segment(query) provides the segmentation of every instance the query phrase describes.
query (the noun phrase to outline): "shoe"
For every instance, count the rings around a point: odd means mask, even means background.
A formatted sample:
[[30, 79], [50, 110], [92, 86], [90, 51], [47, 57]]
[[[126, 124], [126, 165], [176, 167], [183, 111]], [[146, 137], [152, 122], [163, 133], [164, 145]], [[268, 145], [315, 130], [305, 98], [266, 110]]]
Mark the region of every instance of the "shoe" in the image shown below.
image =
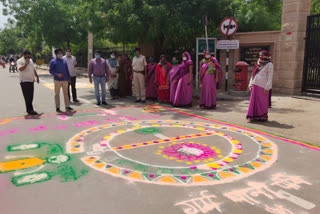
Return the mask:
[[108, 105], [107, 102], [102, 102], [102, 105]]
[[143, 100], [140, 102], [145, 103], [146, 103], [146, 100]]
[[56, 108], [56, 112], [61, 113], [63, 112], [59, 109], [61, 108]]
[[137, 100], [134, 102], [138, 103], [142, 101], [141, 100]]
[[96, 105], [101, 105], [101, 103], [99, 102], [97, 102]]
[[70, 107], [66, 107], [66, 111], [73, 111], [74, 109]]
[[74, 99], [73, 102], [75, 103], [79, 103], [80, 101], [76, 99]]
[[33, 111], [28, 114], [30, 115], [40, 115], [35, 111]]

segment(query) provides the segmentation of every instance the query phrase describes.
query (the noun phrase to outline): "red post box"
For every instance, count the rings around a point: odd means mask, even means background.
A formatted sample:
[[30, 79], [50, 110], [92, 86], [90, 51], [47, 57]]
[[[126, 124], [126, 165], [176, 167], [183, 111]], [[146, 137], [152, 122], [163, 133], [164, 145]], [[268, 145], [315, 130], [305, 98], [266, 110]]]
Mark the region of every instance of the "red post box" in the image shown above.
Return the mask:
[[245, 62], [241, 61], [237, 63], [236, 62], [235, 77], [234, 90], [237, 91], [246, 91], [248, 87], [248, 69], [249, 65]]

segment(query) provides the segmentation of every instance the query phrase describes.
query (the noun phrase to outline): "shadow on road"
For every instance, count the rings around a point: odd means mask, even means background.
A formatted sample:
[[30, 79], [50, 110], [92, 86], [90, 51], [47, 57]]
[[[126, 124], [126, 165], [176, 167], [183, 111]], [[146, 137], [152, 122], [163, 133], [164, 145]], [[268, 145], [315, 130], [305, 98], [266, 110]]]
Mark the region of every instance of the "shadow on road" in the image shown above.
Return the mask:
[[291, 129], [295, 128], [294, 126], [280, 123], [276, 121], [270, 121], [264, 122], [258, 121], [254, 121], [250, 123], [254, 124], [258, 124], [262, 126], [271, 127], [283, 129]]

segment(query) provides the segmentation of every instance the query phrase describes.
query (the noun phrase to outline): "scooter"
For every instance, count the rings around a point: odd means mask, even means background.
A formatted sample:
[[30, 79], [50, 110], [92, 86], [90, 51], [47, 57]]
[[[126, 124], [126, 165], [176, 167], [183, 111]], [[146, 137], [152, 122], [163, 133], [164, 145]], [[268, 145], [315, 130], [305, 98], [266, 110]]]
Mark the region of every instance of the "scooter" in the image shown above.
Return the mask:
[[13, 72], [13, 73], [17, 72], [17, 67], [15, 62], [14, 61], [10, 62], [9, 71], [9, 72]]

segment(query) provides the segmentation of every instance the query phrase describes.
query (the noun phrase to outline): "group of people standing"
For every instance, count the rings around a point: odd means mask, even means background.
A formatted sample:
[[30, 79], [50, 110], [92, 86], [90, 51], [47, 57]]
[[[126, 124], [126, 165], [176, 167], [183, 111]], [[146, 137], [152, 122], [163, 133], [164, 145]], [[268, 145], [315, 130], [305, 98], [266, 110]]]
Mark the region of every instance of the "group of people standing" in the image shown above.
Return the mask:
[[[116, 57], [116, 52], [112, 52], [109, 59], [105, 59], [101, 57], [102, 52], [96, 49], [93, 60], [92, 58], [89, 65], [88, 75], [90, 83], [94, 83], [95, 90], [95, 94], [97, 105], [107, 105], [106, 98], [106, 84], [108, 87], [112, 100], [122, 97], [124, 98], [132, 95], [132, 71], [131, 62], [128, 55], [124, 54], [120, 56]], [[100, 94], [100, 89], [101, 91], [101, 97]]]
[[[163, 103], [169, 103], [176, 107], [183, 107], [192, 106], [193, 92], [193, 63], [190, 55], [187, 51], [182, 54], [182, 61], [179, 65], [178, 57], [173, 57], [169, 63], [165, 55], [161, 55], [158, 63], [153, 56], [147, 58], [141, 54], [141, 49], [136, 47], [132, 63], [126, 55], [119, 56], [116, 60], [116, 53], [112, 52], [110, 59], [106, 60], [101, 58], [101, 52], [95, 51], [95, 58], [91, 60], [89, 68], [89, 79], [92, 83], [92, 77], [98, 79], [94, 81], [97, 104], [100, 105], [99, 85], [101, 85], [102, 93], [102, 104], [106, 104], [105, 97], [105, 81], [108, 85], [112, 99], [131, 95], [132, 81], [133, 80], [137, 103], [141, 102], [145, 103], [147, 99], [152, 100], [157, 100]], [[251, 121], [255, 120], [264, 121], [268, 119], [268, 109], [271, 105], [270, 95], [271, 93], [273, 73], [273, 65], [268, 51], [262, 51], [259, 55], [259, 59], [254, 69], [249, 86], [251, 92], [250, 104], [247, 115], [247, 119]], [[217, 59], [211, 55], [210, 51], [205, 50], [203, 54], [203, 58], [200, 62], [200, 69], [198, 78], [199, 82], [200, 94], [199, 104], [201, 108], [210, 109], [216, 108], [216, 91], [220, 86], [223, 77], [223, 73], [220, 65]]]
[[[110, 58], [106, 60], [102, 58], [100, 51], [95, 51], [95, 57], [90, 61], [88, 73], [90, 83], [94, 83], [97, 105], [107, 105], [106, 98], [106, 83], [111, 95], [111, 99], [115, 99], [132, 95], [132, 82], [134, 83], [134, 87], [137, 103], [141, 102], [145, 103], [146, 99], [155, 100], [165, 103], [169, 103], [176, 107], [183, 107], [192, 106], [193, 94], [193, 63], [190, 55], [187, 51], [182, 54], [182, 60], [179, 64], [178, 57], [173, 57], [169, 63], [165, 55], [161, 55], [159, 62], [156, 62], [155, 57], [146, 57], [141, 54], [140, 48], [136, 48], [132, 63], [127, 55], [116, 56], [116, 52], [112, 52]], [[250, 104], [248, 109], [247, 118], [251, 121], [255, 120], [262, 121], [268, 120], [268, 109], [271, 105], [270, 97], [272, 86], [273, 70], [274, 70], [270, 55], [268, 51], [262, 51], [259, 55], [258, 61], [254, 68], [249, 85], [249, 89], [251, 92]], [[53, 75], [54, 79], [55, 103], [57, 112], [62, 112], [60, 109], [60, 94], [61, 88], [63, 92], [66, 111], [72, 111], [70, 104], [71, 96], [69, 90], [71, 86], [73, 102], [79, 102], [77, 98], [76, 83], [76, 74], [75, 67], [77, 64], [76, 58], [71, 54], [71, 49], [68, 48], [64, 57], [62, 49], [56, 49], [55, 52], [56, 57], [51, 60], [49, 72]], [[203, 54], [203, 58], [200, 63], [199, 79], [200, 97], [199, 104], [201, 108], [211, 109], [216, 107], [216, 91], [219, 87], [223, 77], [223, 73], [220, 65], [217, 59], [211, 55], [210, 51], [205, 50]], [[31, 115], [37, 115], [38, 113], [34, 111], [32, 103], [33, 99], [34, 83], [35, 81], [39, 83], [39, 78], [34, 65], [29, 51], [25, 51], [23, 56], [17, 62], [20, 78], [20, 83], [25, 101], [27, 113]], [[101, 88], [102, 96], [100, 96], [100, 89]]]
[[[153, 56], [147, 59], [143, 54], [142, 56], [140, 48], [136, 48], [132, 62], [130, 60], [127, 55], [118, 56], [118, 60], [116, 57], [116, 53], [112, 51], [110, 58], [106, 60], [101, 57], [101, 51], [95, 51], [95, 58], [90, 61], [88, 75], [89, 73], [89, 80], [92, 84], [92, 78], [97, 80], [94, 81], [97, 104], [107, 104], [106, 99], [105, 84], [107, 81], [112, 99], [116, 99], [120, 97], [124, 97], [132, 95], [132, 81], [133, 83], [137, 102], [145, 103], [147, 99], [154, 100], [158, 100], [164, 103], [171, 103], [175, 106], [192, 106], [192, 84], [193, 80], [192, 77], [193, 65], [190, 54], [187, 52], [183, 53], [182, 59], [184, 60], [179, 65], [176, 57], [174, 57], [171, 63], [167, 61], [166, 56], [162, 55], [158, 64]], [[102, 98], [100, 98], [100, 87], [102, 94]]]
[[[150, 57], [147, 69], [147, 73], [146, 77], [147, 81], [147, 99], [159, 99], [160, 102], [171, 103], [173, 106], [180, 107], [192, 106], [193, 72], [193, 63], [190, 55], [188, 52], [184, 52], [182, 56], [182, 62], [179, 64], [177, 57], [172, 57], [172, 63], [168, 62], [165, 56], [161, 54], [159, 63], [155, 63], [154, 57]], [[204, 51], [204, 59], [200, 62], [199, 83], [199, 88], [201, 89], [200, 96], [200, 107], [210, 109], [216, 107], [216, 88], [219, 87], [223, 75], [221, 67], [217, 59], [211, 55], [209, 51]]]

